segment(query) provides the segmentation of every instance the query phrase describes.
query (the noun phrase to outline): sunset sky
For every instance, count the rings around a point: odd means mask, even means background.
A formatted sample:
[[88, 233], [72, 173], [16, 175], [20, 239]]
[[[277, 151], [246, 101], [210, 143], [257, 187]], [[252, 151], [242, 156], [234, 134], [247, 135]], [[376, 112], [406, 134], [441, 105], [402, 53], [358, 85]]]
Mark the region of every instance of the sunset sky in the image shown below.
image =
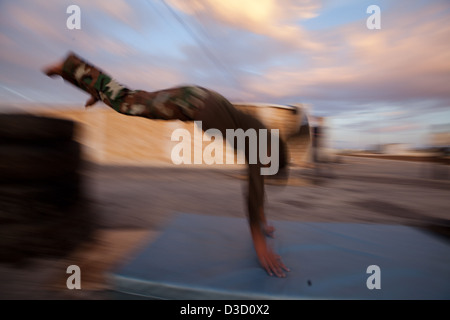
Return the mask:
[[[33, 104], [83, 106], [88, 95], [62, 81], [48, 78], [41, 73], [42, 67], [64, 57], [70, 49], [108, 72], [120, 82], [134, 89], [157, 90], [184, 84], [197, 84], [216, 90], [232, 101], [263, 102], [281, 104], [306, 103], [312, 115], [326, 116], [332, 145], [336, 148], [358, 148], [380, 143], [409, 143], [415, 146], [426, 146], [429, 133], [436, 128], [450, 130], [450, 1], [366, 0], [321, 1], [305, 0], [142, 0], [70, 0], [9, 0], [0, 2], [0, 111], [12, 106], [31, 109]], [[69, 30], [65, 23], [70, 15], [65, 10], [74, 3], [81, 9], [81, 30]], [[365, 24], [371, 14], [365, 11], [372, 4], [381, 8], [381, 30], [369, 30]]]

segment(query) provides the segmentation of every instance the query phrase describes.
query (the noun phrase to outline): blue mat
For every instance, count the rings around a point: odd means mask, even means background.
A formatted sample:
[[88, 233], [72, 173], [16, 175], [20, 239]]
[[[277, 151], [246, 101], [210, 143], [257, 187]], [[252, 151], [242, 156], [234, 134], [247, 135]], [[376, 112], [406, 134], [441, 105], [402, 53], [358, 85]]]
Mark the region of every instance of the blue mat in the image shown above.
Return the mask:
[[[286, 278], [271, 277], [260, 267], [253, 249], [246, 219], [189, 214], [179, 214], [156, 241], [150, 243], [127, 264], [122, 266], [110, 274], [112, 289], [122, 297], [157, 299], [360, 299], [450, 299], [450, 244], [440, 238], [421, 230], [406, 226], [392, 225], [336, 223], [304, 223], [284, 221], [273, 222], [276, 229], [276, 239], [269, 241], [291, 270]], [[379, 289], [369, 289], [367, 283], [368, 277], [375, 277], [366, 270], [371, 265], [379, 266]]]

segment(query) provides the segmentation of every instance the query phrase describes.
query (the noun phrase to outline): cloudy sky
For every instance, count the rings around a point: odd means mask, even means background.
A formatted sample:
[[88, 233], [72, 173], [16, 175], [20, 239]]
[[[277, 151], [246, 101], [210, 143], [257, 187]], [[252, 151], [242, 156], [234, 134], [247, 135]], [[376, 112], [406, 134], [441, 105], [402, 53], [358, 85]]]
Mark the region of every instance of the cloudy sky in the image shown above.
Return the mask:
[[[311, 115], [328, 116], [328, 125], [333, 148], [364, 147], [379, 143], [408, 143], [418, 146], [426, 145], [430, 131], [449, 127], [450, 117], [450, 1], [376, 0], [167, 0], [69, 0], [0, 0], [0, 109], [18, 105], [29, 109], [34, 104], [83, 106], [86, 94], [58, 80], [47, 78], [40, 71], [42, 67], [63, 57], [70, 49], [113, 75], [118, 81], [135, 89], [156, 90], [183, 84], [198, 84], [218, 91], [232, 101], [264, 102], [281, 104], [304, 103], [309, 106]], [[73, 3], [81, 9], [81, 30], [68, 30], [66, 23], [71, 14], [65, 11]], [[371, 14], [366, 11], [371, 4], [380, 7], [381, 30], [368, 30], [366, 23]]]

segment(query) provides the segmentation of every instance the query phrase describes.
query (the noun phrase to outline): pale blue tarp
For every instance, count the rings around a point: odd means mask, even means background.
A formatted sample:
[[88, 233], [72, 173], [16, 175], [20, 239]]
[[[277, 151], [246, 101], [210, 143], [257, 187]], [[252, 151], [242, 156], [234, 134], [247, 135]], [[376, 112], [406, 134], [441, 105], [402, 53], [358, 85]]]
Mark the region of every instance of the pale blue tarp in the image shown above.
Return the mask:
[[[339, 223], [304, 223], [288, 221], [276, 221], [273, 225], [277, 228], [275, 240], [269, 240], [291, 271], [286, 278], [269, 277], [259, 265], [253, 249], [246, 219], [190, 214], [178, 214], [157, 240], [149, 244], [127, 263], [110, 274], [113, 291], [133, 297], [165, 299], [450, 299], [450, 243], [441, 238], [422, 230], [406, 226], [394, 225]], [[370, 283], [380, 285], [380, 289], [368, 289], [367, 280], [372, 276]], [[380, 272], [367, 273], [367, 268], [372, 265], [378, 266]]]

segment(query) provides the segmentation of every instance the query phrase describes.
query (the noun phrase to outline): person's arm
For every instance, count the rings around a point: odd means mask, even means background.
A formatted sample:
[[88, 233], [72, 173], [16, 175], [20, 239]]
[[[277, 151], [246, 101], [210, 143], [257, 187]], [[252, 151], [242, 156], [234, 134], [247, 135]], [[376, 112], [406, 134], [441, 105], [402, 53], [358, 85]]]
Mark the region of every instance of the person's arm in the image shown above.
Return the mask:
[[279, 277], [286, 277], [285, 271], [289, 272], [290, 270], [286, 267], [282, 261], [280, 256], [275, 253], [267, 244], [265, 231], [263, 229], [265, 228], [260, 224], [262, 223], [250, 221], [250, 226], [252, 238], [255, 250], [259, 261], [262, 266], [267, 272], [270, 276], [275, 275]]
[[286, 276], [284, 271], [290, 271], [282, 262], [280, 256], [274, 253], [272, 249], [268, 245], [266, 239], [266, 235], [273, 236], [274, 228], [268, 225], [266, 219], [263, 206], [264, 200], [264, 181], [263, 176], [260, 175], [260, 165], [249, 165], [249, 180], [248, 203], [248, 210], [250, 230], [255, 250], [259, 261], [262, 267], [266, 270], [269, 275], [275, 275], [279, 277], [284, 277]]

